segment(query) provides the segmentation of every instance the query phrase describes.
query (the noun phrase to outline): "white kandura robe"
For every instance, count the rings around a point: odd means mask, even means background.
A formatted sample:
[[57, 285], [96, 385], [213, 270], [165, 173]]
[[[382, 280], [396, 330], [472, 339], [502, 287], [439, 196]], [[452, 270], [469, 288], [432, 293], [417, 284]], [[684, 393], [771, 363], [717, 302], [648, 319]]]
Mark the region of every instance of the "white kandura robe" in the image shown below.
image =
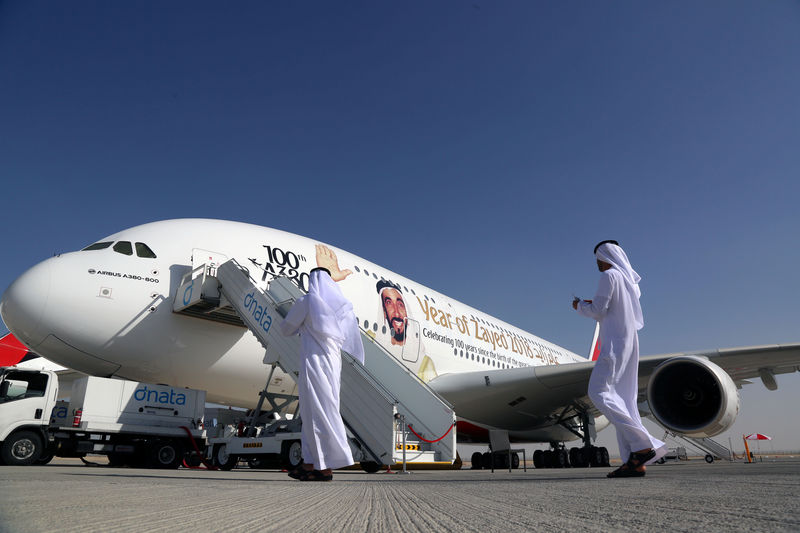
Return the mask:
[[[638, 277], [627, 263], [627, 273], [615, 266], [602, 273], [597, 293], [591, 303], [580, 301], [577, 309], [580, 314], [600, 321], [600, 352], [589, 381], [588, 394], [595, 406], [614, 426], [616, 430], [620, 456], [623, 461], [627, 460], [631, 452], [651, 448], [656, 449], [656, 456], [648, 464], [662, 457], [667, 451], [664, 443], [651, 435], [643, 425], [637, 408], [639, 348], [637, 330], [644, 326], [638, 300]], [[601, 260], [611, 263], [609, 255], [602, 257], [598, 254]], [[633, 277], [636, 283], [628, 282]]]
[[354, 463], [340, 412], [341, 352], [343, 345], [347, 346], [348, 352], [363, 363], [364, 353], [352, 306], [326, 272], [316, 269], [310, 274], [308, 294], [297, 300], [279, 327], [282, 334], [289, 336], [299, 332], [301, 339], [301, 362], [298, 380], [299, 409], [302, 422], [301, 444], [304, 463], [313, 464], [319, 470], [343, 468]]

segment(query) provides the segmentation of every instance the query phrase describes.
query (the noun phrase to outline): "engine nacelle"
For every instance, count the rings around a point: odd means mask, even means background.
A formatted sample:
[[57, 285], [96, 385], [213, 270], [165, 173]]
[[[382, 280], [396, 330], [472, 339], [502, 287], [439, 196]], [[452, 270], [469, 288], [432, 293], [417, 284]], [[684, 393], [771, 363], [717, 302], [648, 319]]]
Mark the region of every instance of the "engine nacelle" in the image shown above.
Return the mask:
[[734, 422], [739, 410], [740, 401], [736, 386], [728, 374], [718, 366], [704, 358], [693, 356], [678, 356], [662, 363], [655, 369], [650, 378], [647, 390], [648, 403], [653, 415], [660, 424], [671, 431], [695, 438], [711, 437], [728, 429]]

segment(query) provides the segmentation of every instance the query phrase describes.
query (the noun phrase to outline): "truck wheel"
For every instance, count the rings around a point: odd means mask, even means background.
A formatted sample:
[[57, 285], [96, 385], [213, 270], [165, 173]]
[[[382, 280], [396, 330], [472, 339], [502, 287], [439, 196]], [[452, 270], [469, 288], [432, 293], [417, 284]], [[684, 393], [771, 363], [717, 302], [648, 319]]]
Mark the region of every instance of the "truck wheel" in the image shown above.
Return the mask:
[[707, 463], [713, 463], [714, 459], [714, 458], [711, 454], [707, 454], [704, 458]]
[[221, 470], [228, 471], [234, 468], [238, 461], [238, 457], [235, 455], [229, 455], [225, 444], [219, 444], [214, 446], [212, 460], [214, 465], [218, 467]]
[[284, 467], [288, 470], [292, 470], [303, 463], [301, 442], [298, 440], [294, 440], [290, 441], [283, 441], [281, 449], [281, 460]]
[[5, 464], [11, 466], [20, 466], [33, 464], [40, 456], [43, 450], [42, 440], [40, 436], [33, 432], [29, 431], [21, 431], [11, 435], [4, 441], [0, 454]]
[[44, 452], [40, 455], [39, 459], [36, 460], [34, 464], [39, 465], [45, 465], [49, 463], [54, 457], [54, 453], [50, 452]]
[[148, 455], [150, 466], [154, 468], [167, 469], [178, 468], [182, 462], [184, 450], [181, 444], [175, 441], [169, 440], [157, 440], [150, 445]]

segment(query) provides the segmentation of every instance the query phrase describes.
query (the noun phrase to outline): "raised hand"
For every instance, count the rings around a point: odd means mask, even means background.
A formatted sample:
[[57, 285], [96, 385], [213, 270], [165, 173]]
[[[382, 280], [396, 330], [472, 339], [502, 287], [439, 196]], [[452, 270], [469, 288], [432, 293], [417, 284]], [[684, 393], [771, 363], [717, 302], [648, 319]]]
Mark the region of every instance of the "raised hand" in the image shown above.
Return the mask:
[[353, 272], [349, 269], [343, 270], [339, 268], [337, 256], [333, 250], [322, 244], [316, 244], [316, 256], [317, 266], [327, 269], [330, 272], [332, 280], [336, 282], [343, 280]]

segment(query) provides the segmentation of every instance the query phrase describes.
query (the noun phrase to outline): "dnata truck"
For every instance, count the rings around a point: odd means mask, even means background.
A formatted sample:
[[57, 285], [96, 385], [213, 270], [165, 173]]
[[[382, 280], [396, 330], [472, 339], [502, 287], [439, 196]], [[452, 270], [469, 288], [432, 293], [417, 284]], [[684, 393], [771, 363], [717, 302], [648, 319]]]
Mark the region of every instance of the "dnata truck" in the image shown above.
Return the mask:
[[74, 381], [69, 402], [58, 401], [58, 378], [55, 372], [43, 370], [25, 370], [12, 367], [0, 368], [0, 463], [8, 465], [46, 464], [54, 457], [83, 457], [88, 454], [107, 455], [110, 464], [160, 468], [176, 468], [197, 446], [201, 453], [205, 447], [203, 421], [205, 406], [205, 391], [98, 377], [85, 377]]

